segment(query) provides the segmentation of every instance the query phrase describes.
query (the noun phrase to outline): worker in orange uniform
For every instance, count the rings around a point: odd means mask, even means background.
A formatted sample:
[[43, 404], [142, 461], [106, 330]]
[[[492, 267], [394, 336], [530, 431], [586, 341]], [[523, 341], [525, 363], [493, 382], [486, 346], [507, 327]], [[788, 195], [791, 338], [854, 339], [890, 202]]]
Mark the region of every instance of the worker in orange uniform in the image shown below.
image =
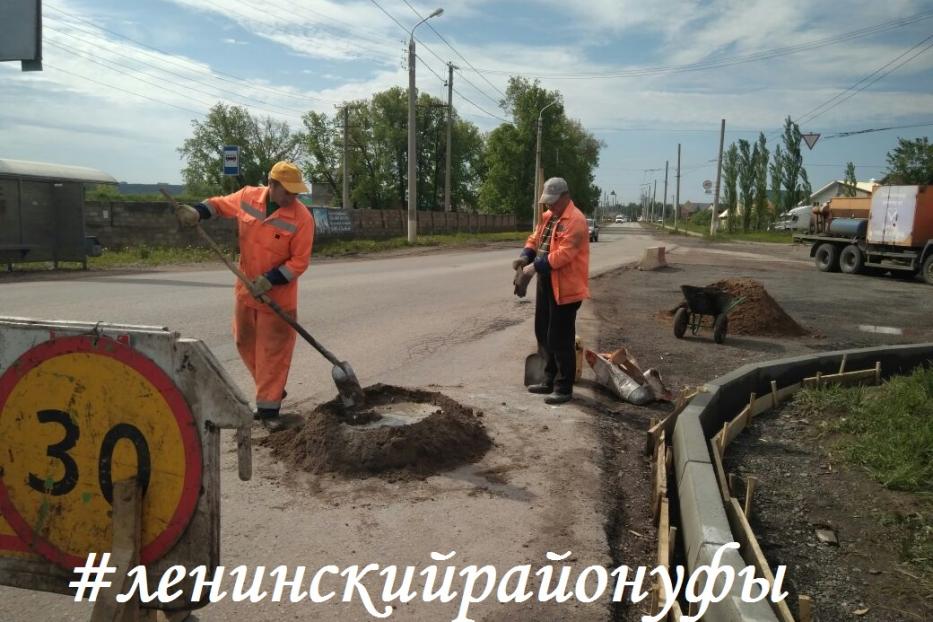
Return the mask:
[[549, 395], [544, 399], [547, 404], [562, 404], [572, 399], [576, 367], [575, 344], [575, 318], [583, 300], [589, 298], [588, 278], [589, 268], [589, 234], [585, 216], [571, 201], [567, 181], [557, 177], [546, 180], [539, 202], [547, 207], [533, 234], [529, 236], [520, 257], [513, 261], [513, 270], [521, 269], [526, 277], [538, 276], [535, 313], [535, 332], [540, 352], [546, 357], [545, 382], [527, 387], [530, 392]]
[[261, 301], [261, 297], [268, 297], [293, 317], [297, 317], [298, 279], [309, 265], [315, 229], [314, 221], [307, 207], [297, 199], [297, 193], [309, 192], [295, 164], [283, 161], [275, 164], [270, 171], [268, 187], [247, 186], [232, 194], [208, 198], [195, 206], [181, 205], [177, 211], [177, 218], [183, 226], [194, 227], [202, 220], [218, 216], [237, 219], [240, 255], [239, 268], [253, 282], [249, 288], [240, 281], [236, 282], [233, 330], [236, 346], [244, 363], [252, 375], [256, 388], [256, 419], [273, 420], [279, 416], [296, 339], [296, 332]]

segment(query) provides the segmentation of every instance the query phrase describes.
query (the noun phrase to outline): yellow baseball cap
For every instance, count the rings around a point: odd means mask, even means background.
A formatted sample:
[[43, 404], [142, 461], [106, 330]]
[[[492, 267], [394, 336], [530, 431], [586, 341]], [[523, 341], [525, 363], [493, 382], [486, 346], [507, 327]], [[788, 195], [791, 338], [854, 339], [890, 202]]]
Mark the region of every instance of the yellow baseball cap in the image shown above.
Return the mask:
[[280, 161], [275, 164], [270, 171], [269, 178], [277, 181], [290, 193], [296, 194], [309, 192], [308, 188], [302, 180], [301, 173], [297, 166], [292, 163], [285, 161]]

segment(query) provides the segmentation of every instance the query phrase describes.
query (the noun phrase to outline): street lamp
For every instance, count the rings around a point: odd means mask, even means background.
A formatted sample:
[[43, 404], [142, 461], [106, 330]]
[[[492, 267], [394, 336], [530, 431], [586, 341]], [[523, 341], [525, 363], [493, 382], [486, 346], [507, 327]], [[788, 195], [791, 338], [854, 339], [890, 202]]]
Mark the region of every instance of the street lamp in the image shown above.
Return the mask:
[[611, 198], [611, 202], [612, 212], [616, 214], [617, 216], [617, 208], [616, 193], [613, 189], [610, 193]]
[[444, 9], [439, 8], [420, 21], [411, 29], [410, 34], [408, 63], [409, 67], [409, 95], [408, 118], [408, 242], [413, 244], [416, 240], [417, 228], [417, 193], [416, 164], [417, 160], [416, 151], [416, 107], [417, 103], [416, 82], [416, 52], [414, 34], [415, 29], [427, 20], [442, 14]]
[[543, 107], [539, 112], [537, 123], [537, 136], [536, 155], [534, 177], [534, 186], [533, 191], [534, 195], [533, 204], [533, 212], [534, 220], [532, 224], [532, 229], [535, 228], [539, 219], [538, 193], [539, 185], [543, 180], [539, 178], [539, 174], [541, 165], [542, 133], [542, 124], [543, 126], [542, 116], [544, 111], [551, 106], [559, 102], [555, 100]]

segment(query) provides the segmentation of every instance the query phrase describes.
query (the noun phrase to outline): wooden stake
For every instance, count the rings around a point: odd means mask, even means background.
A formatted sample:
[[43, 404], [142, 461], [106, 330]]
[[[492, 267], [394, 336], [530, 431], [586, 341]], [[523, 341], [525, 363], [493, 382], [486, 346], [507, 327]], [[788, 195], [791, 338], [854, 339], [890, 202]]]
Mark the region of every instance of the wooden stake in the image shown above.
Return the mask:
[[137, 620], [139, 612], [139, 600], [134, 600], [124, 603], [118, 603], [116, 597], [128, 588], [128, 574], [131, 568], [138, 564], [141, 541], [142, 519], [142, 493], [136, 478], [115, 482], [113, 486], [113, 502], [112, 519], [113, 525], [112, 548], [110, 565], [117, 568], [117, 573], [113, 578], [110, 587], [101, 589], [92, 611], [90, 622], [117, 622], [123, 620]]
[[728, 484], [730, 495], [734, 496], [736, 491], [739, 479], [735, 474], [730, 472], [728, 475]]
[[842, 374], [844, 373], [847, 360], [847, 354], [843, 354], [838, 374]]
[[667, 566], [670, 568], [673, 564], [675, 546], [676, 546], [677, 526], [670, 526], [669, 532], [668, 545], [668, 553]]
[[777, 389], [777, 384], [775, 380], [772, 380], [770, 383], [772, 398], [772, 408], [777, 408], [778, 404]]
[[798, 600], [799, 616], [799, 622], [812, 622], [812, 598], [805, 595], [800, 595]]
[[816, 376], [816, 384], [817, 388], [821, 388], [821, 383], [822, 373], [821, 371], [817, 371]]
[[746, 490], [744, 507], [743, 510], [747, 520], [750, 517], [751, 504], [754, 492], [758, 482], [758, 478], [753, 476], [749, 476], [746, 481]]
[[880, 361], [877, 361], [875, 367], [875, 384], [880, 386], [881, 382], [881, 365]]

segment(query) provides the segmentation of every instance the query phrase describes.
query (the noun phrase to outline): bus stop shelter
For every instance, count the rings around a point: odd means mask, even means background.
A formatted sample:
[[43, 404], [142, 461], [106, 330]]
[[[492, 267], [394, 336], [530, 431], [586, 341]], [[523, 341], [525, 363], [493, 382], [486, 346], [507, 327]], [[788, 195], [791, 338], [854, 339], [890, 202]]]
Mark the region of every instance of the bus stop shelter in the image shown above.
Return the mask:
[[56, 266], [63, 261], [81, 262], [86, 270], [88, 256], [99, 254], [100, 248], [96, 240], [85, 235], [84, 184], [116, 184], [117, 180], [108, 174], [91, 168], [6, 159], [0, 159], [0, 263], [5, 263], [11, 271], [13, 263], [28, 262], [53, 262]]

